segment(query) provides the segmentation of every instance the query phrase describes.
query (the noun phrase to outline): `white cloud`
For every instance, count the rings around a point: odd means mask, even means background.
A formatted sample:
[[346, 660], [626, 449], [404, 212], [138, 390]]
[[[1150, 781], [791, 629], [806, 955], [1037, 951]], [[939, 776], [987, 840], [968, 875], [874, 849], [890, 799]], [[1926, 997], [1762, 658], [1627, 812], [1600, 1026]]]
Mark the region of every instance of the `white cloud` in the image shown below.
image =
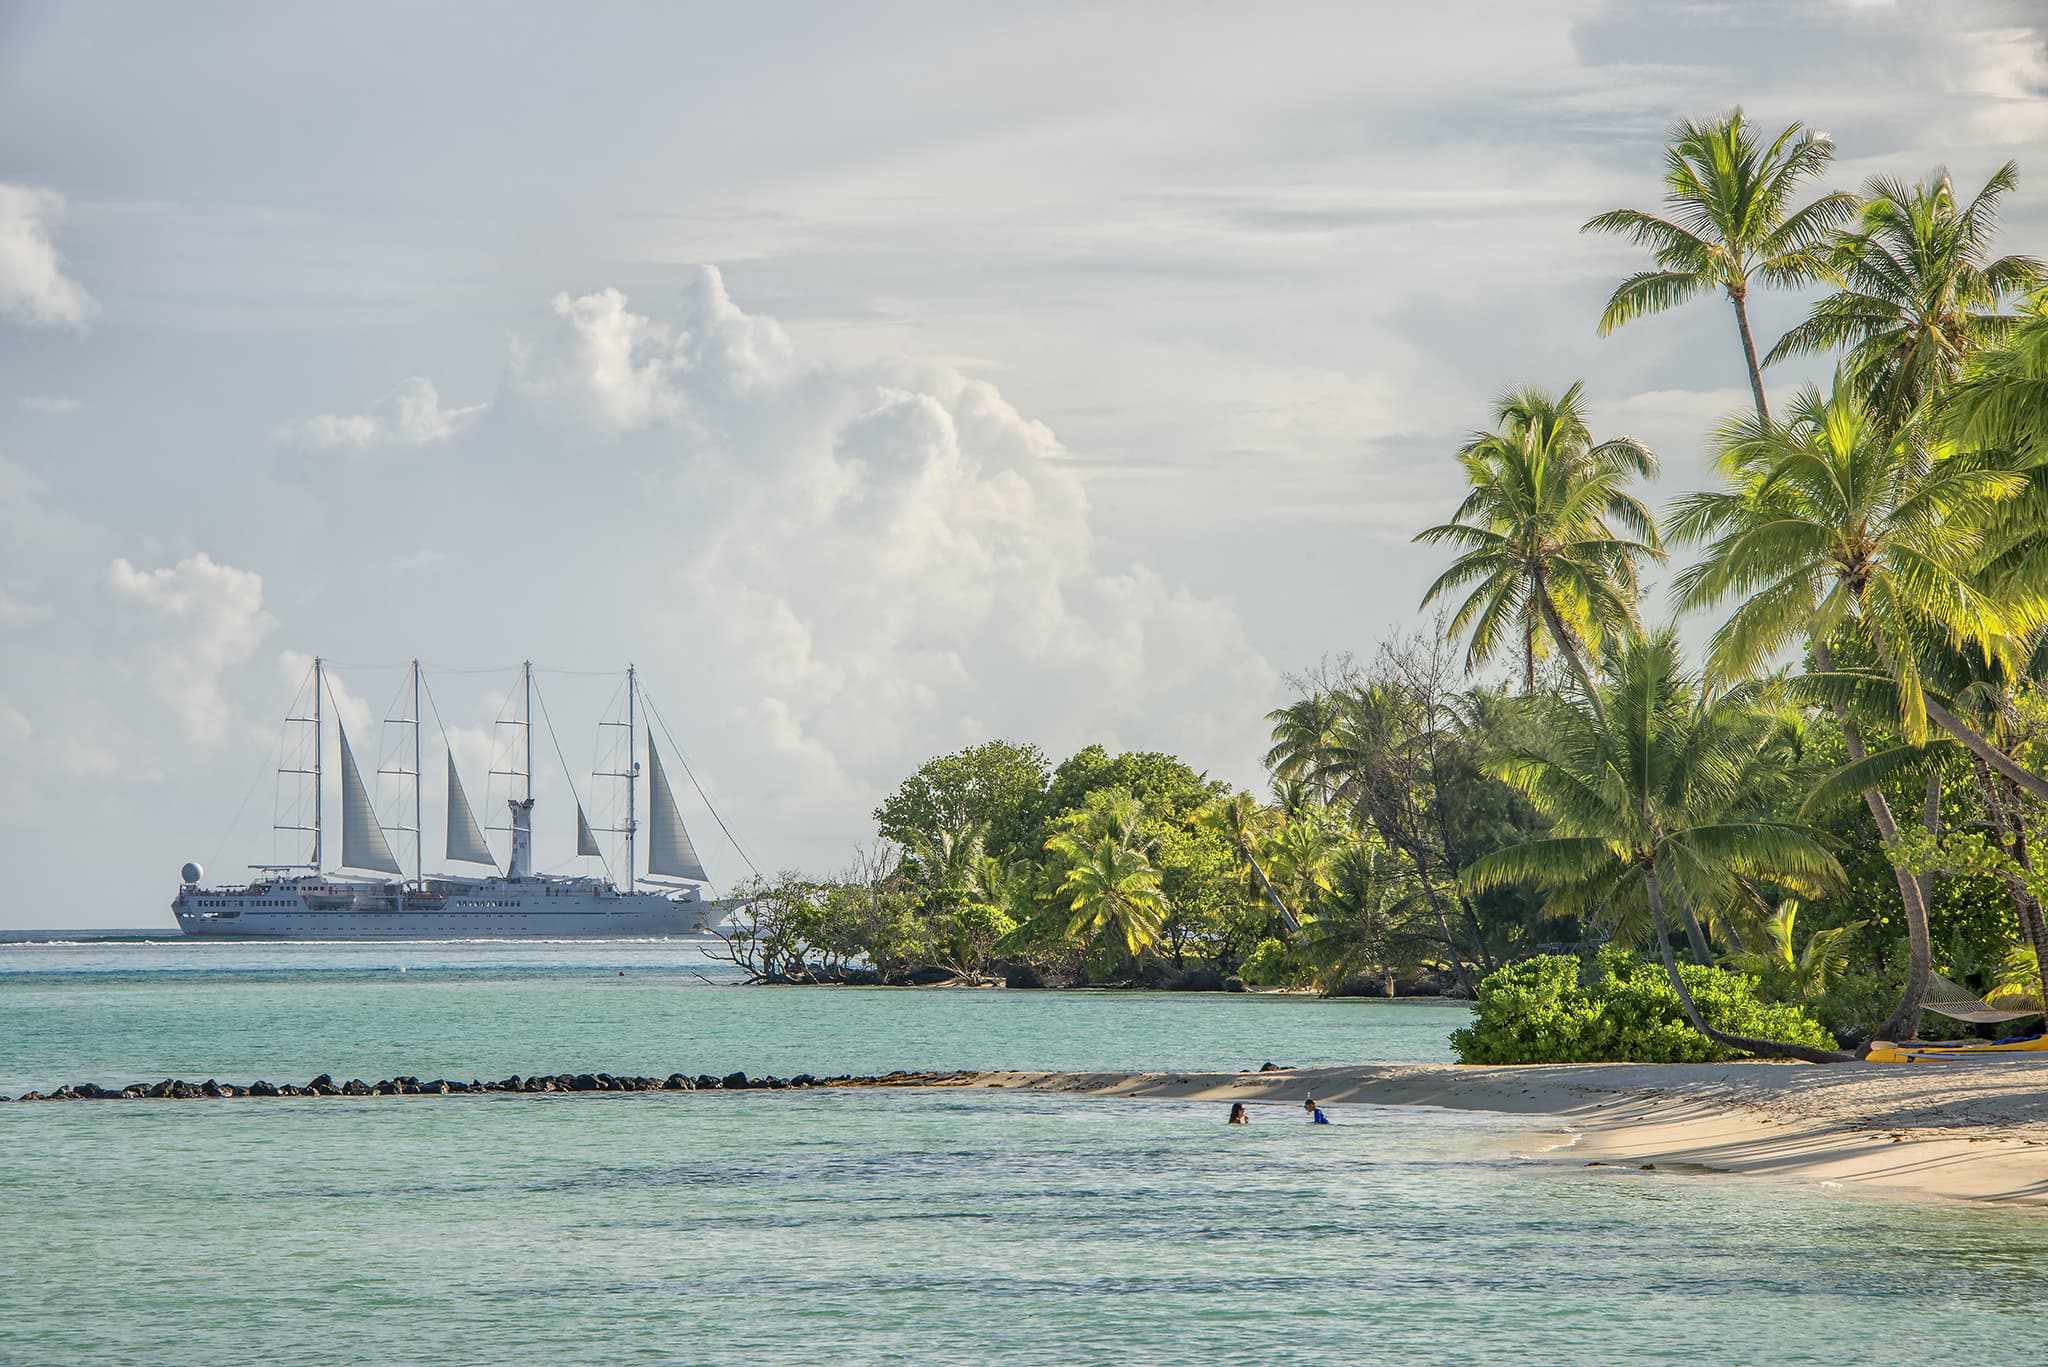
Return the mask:
[[615, 435], [686, 417], [690, 403], [749, 393], [788, 374], [791, 343], [774, 319], [749, 316], [732, 303], [717, 269], [704, 266], [694, 271], [681, 299], [685, 325], [678, 327], [632, 312], [620, 290], [609, 288], [577, 297], [561, 292], [551, 300], [552, 310], [568, 329], [538, 363], [531, 352], [517, 358], [524, 391], [538, 400], [565, 402], [596, 426]]
[[79, 284], [63, 273], [62, 259], [51, 239], [50, 230], [65, 214], [65, 198], [49, 189], [0, 182], [0, 313], [31, 325], [64, 326], [83, 332], [100, 307]]
[[28, 396], [20, 400], [20, 407], [25, 411], [51, 416], [67, 416], [78, 412], [83, 407], [80, 400], [69, 397]]
[[748, 734], [785, 821], [796, 815], [858, 836], [847, 814], [862, 811], [936, 747], [967, 740], [963, 725], [1064, 749], [1090, 741], [1181, 750], [1194, 763], [1248, 778], [1276, 676], [1232, 610], [1100, 545], [1076, 463], [1049, 428], [1022, 415], [995, 387], [944, 364], [906, 361], [843, 366], [801, 364], [773, 320], [739, 311], [714, 271], [703, 270], [672, 319], [636, 314], [615, 289], [555, 302], [558, 330], [526, 355], [527, 391], [562, 412], [620, 435], [645, 426], [640, 441], [676, 468], [673, 495], [703, 531], [682, 560], [665, 635], [704, 641], [720, 667], [691, 690]]
[[273, 434], [279, 442], [314, 450], [349, 448], [360, 450], [382, 445], [421, 445], [444, 441], [461, 431], [485, 411], [486, 403], [456, 408], [442, 408], [436, 386], [424, 377], [410, 377], [378, 404], [371, 414], [349, 415], [324, 414], [278, 425]]
[[107, 566], [106, 583], [116, 598], [137, 606], [143, 615], [132, 664], [144, 673], [149, 687], [177, 714], [191, 739], [214, 740], [223, 734], [229, 710], [220, 685], [224, 672], [248, 658], [265, 634], [278, 624], [263, 608], [263, 587], [260, 575], [216, 562], [201, 552], [165, 569], [139, 570], [123, 557]]

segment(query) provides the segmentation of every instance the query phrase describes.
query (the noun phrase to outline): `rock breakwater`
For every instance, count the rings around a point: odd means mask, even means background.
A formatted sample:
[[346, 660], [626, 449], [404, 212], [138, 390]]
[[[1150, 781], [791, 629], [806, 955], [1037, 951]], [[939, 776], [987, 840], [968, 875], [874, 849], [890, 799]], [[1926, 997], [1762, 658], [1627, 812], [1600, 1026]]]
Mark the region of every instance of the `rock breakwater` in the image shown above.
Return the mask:
[[179, 1079], [131, 1083], [117, 1089], [90, 1082], [74, 1083], [49, 1092], [29, 1091], [12, 1098], [0, 1096], [0, 1102], [111, 1100], [164, 1100], [508, 1094], [589, 1094], [662, 1091], [771, 1090], [889, 1086], [894, 1087], [965, 1085], [978, 1075], [972, 1072], [898, 1072], [879, 1075], [752, 1077], [741, 1071], [722, 1075], [672, 1073], [664, 1077], [596, 1072], [514, 1075], [496, 1081], [436, 1079], [424, 1081], [414, 1076], [399, 1076], [371, 1083], [358, 1078], [339, 1083], [325, 1072], [303, 1085], [273, 1083], [260, 1079], [244, 1086], [210, 1079], [197, 1083]]

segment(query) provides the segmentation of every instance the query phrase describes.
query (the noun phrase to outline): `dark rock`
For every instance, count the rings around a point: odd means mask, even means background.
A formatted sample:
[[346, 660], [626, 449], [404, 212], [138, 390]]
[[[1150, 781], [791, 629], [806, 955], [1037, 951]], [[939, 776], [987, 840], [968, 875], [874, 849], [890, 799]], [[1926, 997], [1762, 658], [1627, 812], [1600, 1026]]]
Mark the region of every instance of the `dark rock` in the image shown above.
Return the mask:
[[620, 1089], [617, 1079], [606, 1073], [598, 1073], [593, 1075], [596, 1083], [596, 1090], [616, 1090]]
[[325, 1072], [312, 1079], [307, 1088], [317, 1094], [330, 1094], [321, 1092], [322, 1088], [335, 1088], [336, 1086], [331, 1076]]
[[400, 1095], [419, 1095], [423, 1089], [420, 1084], [412, 1080], [396, 1080], [396, 1089]]
[[510, 1092], [522, 1091], [522, 1078], [518, 1075], [511, 1075], [500, 1083], [492, 1084], [495, 1090]]
[[146, 1089], [146, 1096], [153, 1099], [160, 1099], [170, 1097], [174, 1083], [172, 1079], [165, 1079], [150, 1086]]
[[1268, 1061], [1260, 1067], [1259, 1072], [1263, 1073], [1283, 1071], [1288, 1071], [1272, 1061]]
[[679, 1073], [673, 1073], [665, 1080], [664, 1087], [668, 1090], [694, 1090], [695, 1084], [691, 1079]]
[[957, 979], [959, 975], [955, 970], [939, 965], [920, 965], [897, 973], [891, 980], [898, 985], [917, 986], [928, 986], [949, 983]]
[[200, 1088], [192, 1084], [181, 1081], [177, 1081], [172, 1084], [170, 1095], [173, 1099], [199, 1099], [202, 1095]]
[[1212, 967], [1193, 967], [1177, 973], [1166, 979], [1161, 985], [1165, 990], [1188, 992], [1218, 992], [1226, 990], [1224, 974]]
[[147, 1089], [142, 1084], [134, 1084], [122, 1090], [119, 1095], [124, 1099], [138, 1099], [146, 1096]]
[[261, 1097], [275, 1097], [280, 1095], [278, 1087], [263, 1080], [258, 1080], [249, 1086], [249, 1095]]
[[708, 1075], [699, 1075], [695, 1080], [697, 1089], [704, 1090], [717, 1089], [721, 1087], [721, 1080]]
[[451, 1090], [451, 1084], [444, 1080], [438, 1080], [433, 1082], [421, 1085], [417, 1090], [422, 1093], [441, 1095], [448, 1095]]
[[807, 1088], [817, 1085], [817, 1079], [808, 1073], [798, 1075], [789, 1079], [789, 1086], [799, 1088]]
[[199, 1091], [202, 1096], [210, 1098], [218, 1098], [225, 1095], [216, 1080], [210, 1078], [199, 1087]]
[[31, 1090], [20, 1095], [16, 1100], [21, 1102], [38, 1101], [46, 1099], [41, 1093]]
[[594, 1075], [590, 1074], [580, 1074], [573, 1077], [570, 1085], [571, 1089], [580, 1092], [597, 1090], [599, 1085]]
[[726, 1089], [746, 1089], [751, 1085], [747, 1076], [743, 1071], [737, 1071], [725, 1076], [720, 1084]]
[[83, 1099], [99, 1099], [103, 1095], [102, 1090], [96, 1083], [86, 1082], [72, 1085], [71, 1090], [76, 1098]]
[[398, 1084], [389, 1080], [385, 1080], [373, 1085], [370, 1090], [373, 1094], [382, 1095], [396, 1095], [399, 1090]]
[[771, 1089], [785, 1089], [789, 1086], [785, 1080], [772, 1076], [760, 1080], [759, 1086]]
[[352, 1079], [340, 1089], [342, 1094], [352, 1096], [364, 1096], [371, 1095], [372, 1091], [368, 1084], [360, 1079]]
[[1241, 977], [1231, 975], [1224, 978], [1222, 986], [1222, 990], [1227, 993], [1244, 993], [1249, 991], [1248, 986]]

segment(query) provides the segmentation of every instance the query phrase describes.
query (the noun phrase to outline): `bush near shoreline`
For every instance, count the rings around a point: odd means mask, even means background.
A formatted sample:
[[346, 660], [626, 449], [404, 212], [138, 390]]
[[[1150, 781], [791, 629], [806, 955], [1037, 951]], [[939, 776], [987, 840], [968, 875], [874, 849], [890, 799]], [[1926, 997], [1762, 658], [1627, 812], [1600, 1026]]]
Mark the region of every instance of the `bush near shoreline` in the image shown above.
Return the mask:
[[[1612, 945], [1601, 950], [1589, 964], [1571, 956], [1545, 955], [1502, 967], [1480, 984], [1474, 1024], [1451, 1033], [1451, 1046], [1462, 1064], [1498, 1064], [1613, 1062], [1718, 1062], [1746, 1057], [1744, 1053], [1715, 1044], [1692, 1028], [1662, 967]], [[1835, 1038], [1801, 1006], [1761, 1001], [1755, 979], [1723, 969], [1685, 963], [1679, 969], [1705, 1020], [1723, 1032], [1829, 1049], [1836, 1047]]]

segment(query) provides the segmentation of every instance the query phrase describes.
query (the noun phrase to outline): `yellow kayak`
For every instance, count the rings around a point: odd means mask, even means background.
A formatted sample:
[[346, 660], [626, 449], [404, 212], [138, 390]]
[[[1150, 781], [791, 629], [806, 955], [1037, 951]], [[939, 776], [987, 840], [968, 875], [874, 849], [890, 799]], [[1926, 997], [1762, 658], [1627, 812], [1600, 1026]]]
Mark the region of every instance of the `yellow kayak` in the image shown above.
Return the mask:
[[1876, 1041], [1866, 1057], [1871, 1062], [1896, 1063], [2042, 1052], [2048, 1054], [2048, 1036], [2006, 1042], [1959, 1044], [1921, 1044], [1899, 1045], [1884, 1041]]

